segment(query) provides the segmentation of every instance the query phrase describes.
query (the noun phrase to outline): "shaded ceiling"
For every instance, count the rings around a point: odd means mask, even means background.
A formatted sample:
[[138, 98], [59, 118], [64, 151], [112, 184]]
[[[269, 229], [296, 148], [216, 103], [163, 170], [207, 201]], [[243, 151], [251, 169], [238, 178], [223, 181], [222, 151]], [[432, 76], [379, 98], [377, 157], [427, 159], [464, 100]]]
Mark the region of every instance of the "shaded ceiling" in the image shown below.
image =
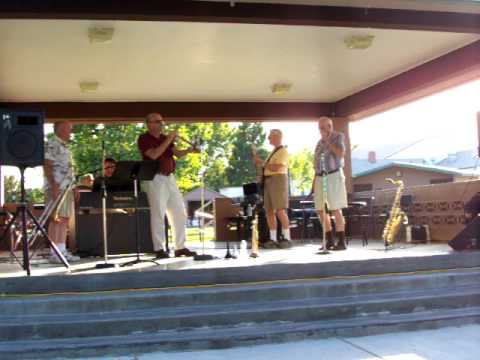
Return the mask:
[[[286, 103], [281, 111], [288, 113], [286, 106], [291, 103], [307, 110], [304, 115], [318, 113], [320, 108], [329, 115], [340, 109], [348, 116], [364, 110], [358, 100], [376, 102], [367, 92], [374, 87], [388, 95], [381, 87], [385, 83], [449, 53], [480, 41], [480, 31], [475, 25], [479, 18], [473, 18], [474, 23], [462, 24], [459, 16], [480, 13], [480, 4], [469, 1], [404, 1], [261, 1], [224, 1], [216, 2], [194, 1], [177, 2], [181, 7], [159, 5], [158, 12], [148, 12], [143, 0], [131, 4], [141, 4], [129, 11], [84, 6], [84, 12], [67, 8], [49, 10], [48, 6], [32, 11], [12, 1], [11, 9], [0, 4], [0, 102], [45, 104], [51, 108], [53, 103], [67, 104], [76, 103], [75, 111], [80, 111], [82, 103], [99, 104], [137, 103], [136, 109], [123, 107], [131, 117], [148, 110], [143, 103], [168, 103], [173, 112], [176, 105], [187, 107], [198, 102], [213, 104], [211, 108], [204, 104], [206, 116], [222, 107], [225, 117], [247, 115], [250, 111], [225, 110], [225, 103], [249, 103], [251, 108], [265, 106], [262, 112], [250, 117], [276, 118], [267, 104], [282, 102]], [[113, 40], [108, 43], [90, 43], [87, 30], [93, 26], [114, 28]], [[334, 21], [344, 26], [333, 26], [327, 17], [361, 6], [375, 15], [367, 20], [359, 19], [355, 9], [351, 18]], [[343, 41], [353, 35], [372, 35], [374, 43], [366, 50], [349, 50]], [[282, 95], [273, 94], [272, 87], [276, 83], [291, 84], [291, 90]], [[86, 81], [99, 83], [98, 91], [82, 92], [78, 83]], [[404, 94], [410, 83], [425, 81], [413, 72], [402, 84]], [[374, 14], [374, 7], [423, 10], [406, 13], [396, 10]], [[315, 16], [309, 17], [308, 9], [316, 10], [325, 26], [301, 25], [297, 23], [318, 23]], [[267, 11], [272, 17], [264, 20], [258, 15], [251, 17], [249, 10]], [[309, 6], [291, 7], [285, 3], [294, 4], [350, 6], [345, 8]], [[439, 20], [433, 16], [435, 11], [452, 11], [454, 3], [461, 14], [439, 13]], [[83, 116], [116, 116], [107, 110]], [[474, 46], [464, 58], [478, 55], [479, 46]], [[469, 63], [467, 80], [477, 76]], [[405, 14], [416, 15], [414, 24]], [[39, 1], [32, 0], [24, 2], [39, 5]], [[209, 8], [214, 10], [211, 15], [204, 15]], [[85, 1], [78, 1], [80, 9]]]

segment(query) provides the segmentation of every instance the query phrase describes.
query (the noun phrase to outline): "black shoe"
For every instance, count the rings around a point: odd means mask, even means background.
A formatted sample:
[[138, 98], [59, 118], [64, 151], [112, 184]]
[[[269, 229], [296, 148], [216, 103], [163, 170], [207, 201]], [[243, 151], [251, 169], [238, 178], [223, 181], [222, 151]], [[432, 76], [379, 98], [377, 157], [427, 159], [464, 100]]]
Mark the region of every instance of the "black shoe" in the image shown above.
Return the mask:
[[279, 247], [279, 245], [274, 241], [270, 240], [268, 241], [263, 244], [263, 248], [268, 249], [275, 249]]
[[186, 248], [182, 248], [184, 249], [175, 250], [175, 257], [182, 257], [180, 256], [192, 257], [197, 255], [197, 253]]
[[345, 242], [345, 232], [343, 231], [341, 232], [337, 232], [336, 234], [338, 238], [339, 239], [337, 243], [334, 247], [333, 250], [335, 251], [342, 250], [346, 250], [347, 248]]
[[292, 242], [289, 240], [283, 239], [285, 240], [279, 241], [280, 242], [278, 244], [279, 248], [283, 249], [287, 249], [292, 247]]
[[347, 248], [345, 244], [345, 242], [341, 242], [339, 241], [333, 248], [332, 250], [337, 251], [344, 250], [348, 249]]
[[[327, 250], [333, 250], [335, 248], [335, 244], [334, 243], [332, 239], [332, 241], [328, 241], [327, 239], [326, 246]], [[324, 251], [323, 244], [319, 249], [319, 251]]]
[[156, 258], [157, 259], [165, 259], [170, 257], [168, 253], [164, 250], [163, 249], [155, 252]]

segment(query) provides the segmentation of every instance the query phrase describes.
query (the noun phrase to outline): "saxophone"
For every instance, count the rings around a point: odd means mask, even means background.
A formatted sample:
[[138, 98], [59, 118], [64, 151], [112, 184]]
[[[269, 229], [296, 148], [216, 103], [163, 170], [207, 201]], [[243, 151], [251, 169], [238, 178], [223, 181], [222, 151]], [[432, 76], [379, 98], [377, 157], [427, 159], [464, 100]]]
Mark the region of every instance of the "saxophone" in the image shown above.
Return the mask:
[[251, 252], [250, 257], [253, 258], [257, 258], [259, 255], [259, 250], [258, 231], [258, 227], [257, 229], [258, 221], [258, 214], [256, 214], [252, 223], [252, 237]]
[[401, 195], [404, 189], [404, 185], [402, 180], [395, 180], [388, 178], [385, 180], [397, 186], [397, 188], [395, 196], [389, 217], [385, 225], [382, 236], [386, 248], [387, 247], [393, 244], [401, 223], [405, 225], [408, 224], [408, 218], [405, 212], [401, 208], [400, 203]]

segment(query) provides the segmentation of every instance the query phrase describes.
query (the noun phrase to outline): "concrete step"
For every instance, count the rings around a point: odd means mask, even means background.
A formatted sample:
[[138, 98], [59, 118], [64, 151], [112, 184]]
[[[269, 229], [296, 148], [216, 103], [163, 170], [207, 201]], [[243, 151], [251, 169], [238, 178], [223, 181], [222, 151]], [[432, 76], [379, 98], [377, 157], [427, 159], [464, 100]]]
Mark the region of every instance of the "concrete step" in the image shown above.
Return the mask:
[[411, 272], [480, 267], [480, 251], [469, 251], [467, 252], [454, 252], [442, 255], [395, 257], [387, 259], [371, 259], [340, 261], [328, 261], [324, 263], [305, 263], [267, 264], [260, 266], [244, 266], [180, 270], [151, 270], [134, 269], [126, 271], [91, 274], [73, 273], [66, 276], [51, 275], [45, 276], [17, 277], [11, 277], [0, 279], [0, 295], [59, 293], [73, 293], [106, 291], [128, 289], [167, 288], [183, 286], [189, 286], [269, 282], [281, 280], [311, 279], [328, 278], [335, 276], [347, 276], [376, 275]]
[[[127, 309], [123, 311], [101, 311], [90, 313], [61, 313], [17, 315], [3, 316], [0, 325], [0, 340], [31, 339], [52, 339], [70, 337], [81, 337], [126, 335], [140, 332], [145, 333], [153, 333], [166, 330], [180, 330], [210, 326], [236, 326], [243, 323], [262, 323], [274, 321], [302, 322], [313, 321], [329, 321], [335, 319], [354, 319], [369, 316], [382, 316], [390, 314], [408, 314], [426, 311], [434, 312], [439, 310], [458, 309], [480, 305], [480, 285], [468, 285], [441, 287], [436, 289], [414, 288], [412, 285], [408, 291], [381, 291], [377, 293], [351, 294], [347, 296], [311, 297], [300, 299], [284, 299], [274, 300], [264, 296], [271, 290], [266, 286], [260, 286], [248, 301], [217, 304], [206, 303], [187, 306], [180, 301], [177, 306], [163, 307], [160, 302], [156, 308], [138, 309]], [[217, 296], [223, 296], [220, 291]]]
[[126, 336], [103, 336], [41, 340], [34, 340], [0, 341], [0, 356], [1, 360], [20, 359], [43, 359], [77, 357], [83, 358], [103, 355], [120, 356], [127, 354], [136, 354], [157, 351], [177, 351], [226, 348], [237, 346], [242, 346], [339, 336], [345, 337], [375, 335], [389, 332], [417, 330], [480, 323], [480, 306], [457, 309], [446, 309], [435, 311], [420, 311], [415, 313], [374, 315], [340, 320], [298, 322], [280, 321], [275, 321], [258, 324], [252, 323], [241, 323], [234, 327], [205, 327], [179, 330], [167, 330], [150, 333], [137, 333]]
[[63, 316], [67, 314], [84, 313], [110, 313], [140, 310], [160, 310], [164, 312], [169, 308], [177, 308], [180, 304], [184, 307], [188, 307], [207, 304], [216, 306], [268, 301], [294, 300], [320, 298], [359, 296], [382, 293], [397, 293], [408, 292], [415, 289], [434, 290], [441, 288], [466, 287], [480, 285], [479, 275], [480, 270], [464, 270], [381, 276], [349, 277], [345, 278], [270, 282], [265, 284], [210, 286], [190, 288], [158, 289], [123, 291], [40, 296], [20, 296], [4, 297], [0, 309], [0, 317], [20, 315], [21, 316], [48, 314]]

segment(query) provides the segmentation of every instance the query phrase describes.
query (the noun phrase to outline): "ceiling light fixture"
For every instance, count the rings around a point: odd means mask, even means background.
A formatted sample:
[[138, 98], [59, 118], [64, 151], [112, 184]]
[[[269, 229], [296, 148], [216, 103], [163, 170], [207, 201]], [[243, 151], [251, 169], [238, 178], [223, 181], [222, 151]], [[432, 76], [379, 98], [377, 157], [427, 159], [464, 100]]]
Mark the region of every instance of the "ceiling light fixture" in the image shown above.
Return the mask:
[[79, 85], [81, 92], [85, 93], [86, 92], [93, 92], [97, 91], [100, 85], [100, 83], [96, 81], [81, 81], [80, 83], [79, 81]]
[[114, 28], [112, 27], [92, 27], [88, 29], [88, 37], [90, 41], [90, 43], [107, 43], [111, 42], [114, 34]]
[[373, 42], [374, 36], [370, 35], [354, 35], [347, 37], [344, 41], [344, 42], [348, 49], [354, 49], [358, 50], [359, 49], [361, 50], [369, 48]]
[[285, 83], [276, 83], [271, 86], [271, 90], [273, 94], [281, 96], [281, 95], [285, 95], [288, 91], [289, 92], [293, 84], [284, 82]]

